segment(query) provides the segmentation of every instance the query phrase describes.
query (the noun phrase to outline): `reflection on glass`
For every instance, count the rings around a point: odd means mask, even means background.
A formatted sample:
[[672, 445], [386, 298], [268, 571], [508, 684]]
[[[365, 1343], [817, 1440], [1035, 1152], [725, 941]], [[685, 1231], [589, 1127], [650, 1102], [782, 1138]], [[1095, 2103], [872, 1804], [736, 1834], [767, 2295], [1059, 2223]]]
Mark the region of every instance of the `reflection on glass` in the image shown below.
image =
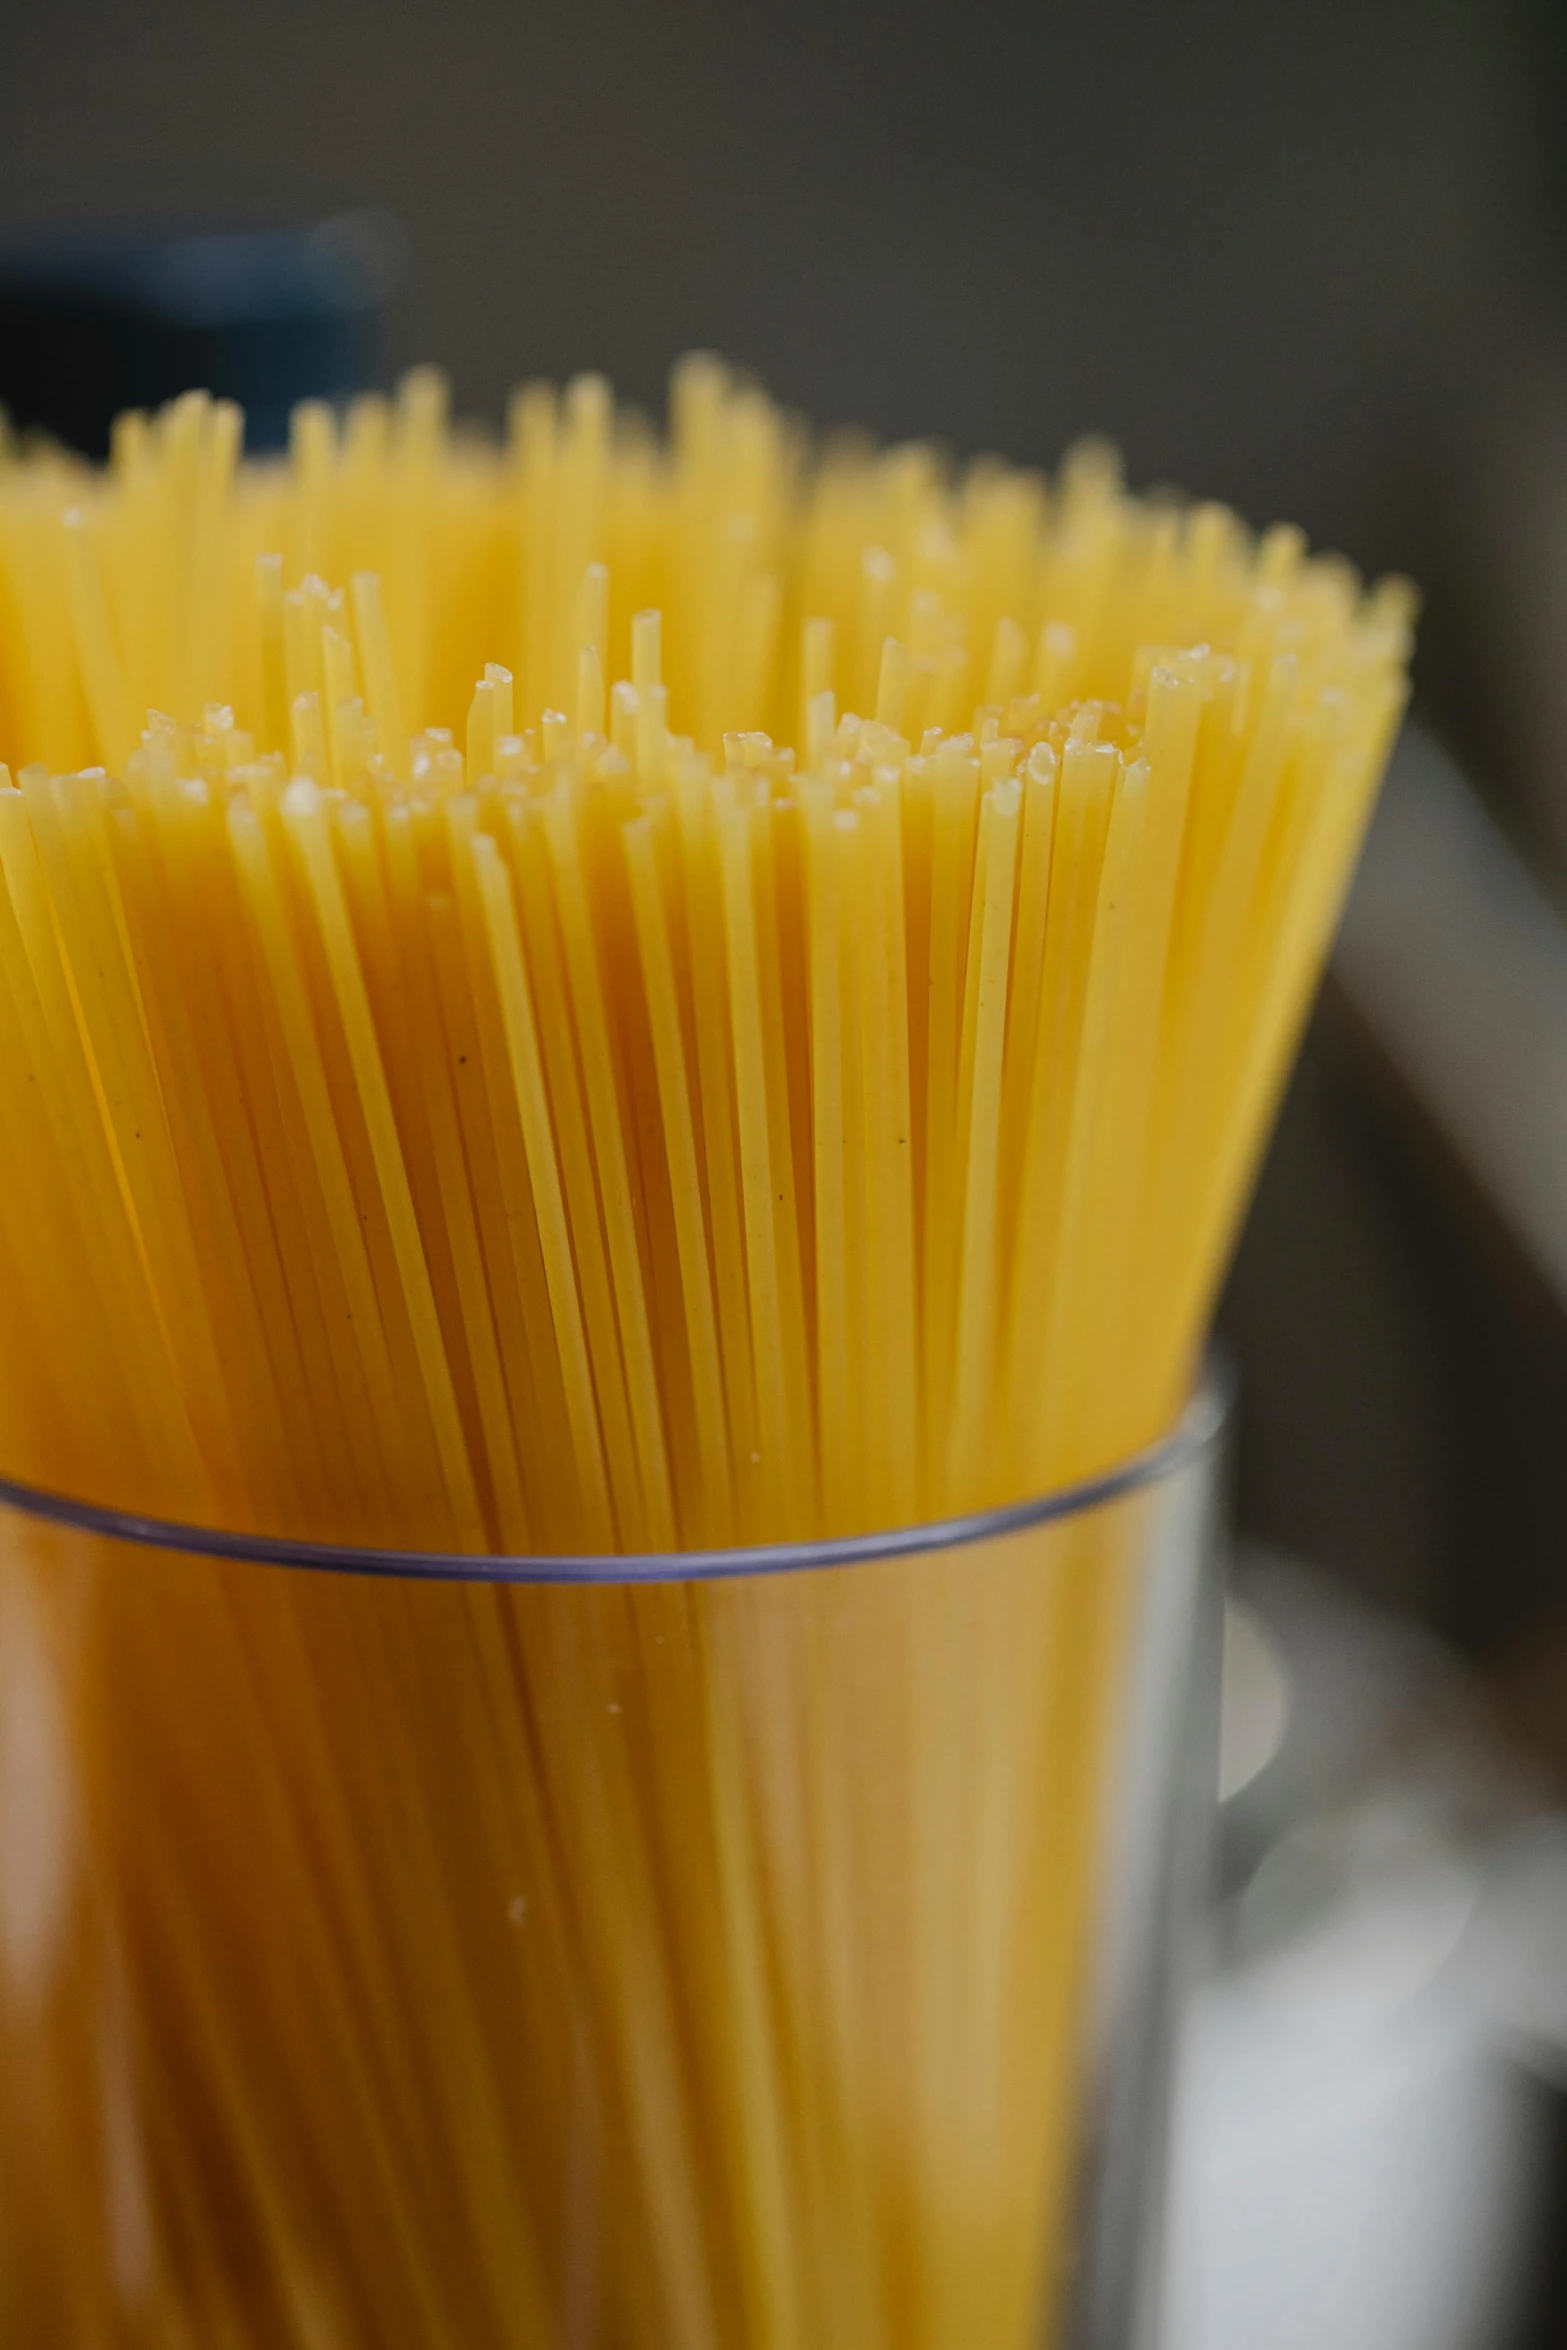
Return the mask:
[[0, 1746], [0, 2080], [0, 2338], [25, 2344], [612, 2345], [618, 2350], [1024, 2350], [1040, 2340], [1121, 2341], [1135, 2296], [1157, 2127], [1179, 1741], [1197, 1652], [1215, 1413], [1205, 1405], [1138, 1479], [907, 1552], [793, 1553], [720, 1578], [476, 1583], [214, 1559], [8, 1510], [0, 1520], [0, 1665], [9, 1699]]

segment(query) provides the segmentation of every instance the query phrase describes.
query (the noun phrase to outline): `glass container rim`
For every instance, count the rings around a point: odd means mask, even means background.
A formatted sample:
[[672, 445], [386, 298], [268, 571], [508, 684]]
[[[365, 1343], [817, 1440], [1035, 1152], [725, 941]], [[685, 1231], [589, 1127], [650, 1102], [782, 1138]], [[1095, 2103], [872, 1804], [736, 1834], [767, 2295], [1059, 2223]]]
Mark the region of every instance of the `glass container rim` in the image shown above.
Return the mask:
[[449, 1583], [603, 1586], [730, 1579], [865, 1564], [976, 1545], [1043, 1525], [1083, 1516], [1175, 1475], [1214, 1449], [1229, 1418], [1230, 1383], [1222, 1368], [1210, 1364], [1205, 1378], [1174, 1425], [1163, 1436], [1108, 1468], [1017, 1503], [981, 1512], [864, 1534], [807, 1541], [668, 1552], [592, 1554], [504, 1554], [402, 1550], [229, 1531], [143, 1516], [0, 1477], [0, 1506], [87, 1534], [193, 1556], [300, 1570]]

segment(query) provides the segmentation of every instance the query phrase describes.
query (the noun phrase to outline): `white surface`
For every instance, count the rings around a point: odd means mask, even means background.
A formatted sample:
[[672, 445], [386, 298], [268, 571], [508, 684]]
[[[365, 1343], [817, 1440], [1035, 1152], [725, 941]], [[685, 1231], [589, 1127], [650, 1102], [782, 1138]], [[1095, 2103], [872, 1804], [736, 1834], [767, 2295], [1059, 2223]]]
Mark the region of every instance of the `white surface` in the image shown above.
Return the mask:
[[1536, 2111], [1455, 1962], [1475, 1918], [1476, 1880], [1462, 1863], [1434, 1856], [1414, 1874], [1394, 1872], [1383, 1891], [1355, 1898], [1325, 1926], [1207, 1988], [1190, 2021], [1177, 2132], [1166, 2350], [1489, 2350], [1500, 2337], [1533, 2209]]

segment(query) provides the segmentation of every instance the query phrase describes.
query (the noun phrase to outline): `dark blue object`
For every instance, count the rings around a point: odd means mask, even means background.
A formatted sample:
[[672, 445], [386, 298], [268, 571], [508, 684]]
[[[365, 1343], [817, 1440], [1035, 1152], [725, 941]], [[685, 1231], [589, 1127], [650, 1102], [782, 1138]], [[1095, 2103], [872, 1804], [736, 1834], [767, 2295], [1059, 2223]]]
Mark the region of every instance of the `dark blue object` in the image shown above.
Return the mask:
[[392, 225], [373, 215], [352, 215], [308, 230], [50, 227], [0, 235], [0, 400], [19, 428], [36, 427], [90, 456], [106, 455], [112, 418], [125, 408], [149, 408], [196, 386], [239, 402], [245, 408], [249, 448], [281, 446], [291, 406], [303, 397], [339, 398], [381, 381], [383, 304], [399, 271], [399, 241]]

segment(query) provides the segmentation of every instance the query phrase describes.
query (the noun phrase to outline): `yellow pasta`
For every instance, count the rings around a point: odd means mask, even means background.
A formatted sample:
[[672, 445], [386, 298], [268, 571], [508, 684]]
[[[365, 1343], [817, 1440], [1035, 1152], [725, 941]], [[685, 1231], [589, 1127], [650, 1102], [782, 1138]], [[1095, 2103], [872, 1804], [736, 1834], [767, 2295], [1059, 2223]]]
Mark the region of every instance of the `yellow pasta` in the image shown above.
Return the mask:
[[[1019, 1502], [1134, 1455], [1180, 1417], [1235, 1228], [1403, 702], [1413, 597], [1211, 507], [1140, 503], [1098, 443], [1071, 453], [1057, 478], [807, 437], [755, 388], [703, 355], [680, 364], [662, 442], [594, 377], [518, 394], [500, 445], [452, 426], [433, 370], [336, 415], [307, 403], [281, 464], [243, 460], [238, 412], [196, 394], [119, 426], [105, 472], [39, 448], [0, 461], [0, 1476], [177, 1524], [460, 1557], [684, 1552], [875, 1533]], [[48, 1999], [0, 1998], [0, 2328], [20, 2341], [753, 2350], [1022, 2350], [1064, 2289], [1084, 2057], [1100, 1799], [1138, 1614], [1138, 1502], [1007, 1546], [723, 1584], [410, 1589], [149, 1554], [92, 1554], [85, 1633], [64, 1635], [73, 1537], [34, 1534], [0, 1579], [0, 1643], [50, 1620], [95, 1869]], [[115, 2157], [96, 2048], [110, 1982], [149, 2082], [135, 2291], [97, 2244]]]
[[[46, 452], [0, 474], [0, 733], [21, 789], [7, 867], [34, 988], [66, 992], [103, 1131], [71, 1149], [75, 1193], [98, 1225], [132, 1230], [134, 1294], [0, 1454], [12, 1474], [49, 1485], [82, 1475], [81, 1398], [128, 1387], [188, 1451], [143, 1437], [94, 1497], [179, 1517], [222, 1513], [272, 1534], [354, 1530], [440, 1548], [504, 1547], [500, 1497], [557, 1480], [527, 1388], [476, 1316], [480, 1176], [443, 1141], [444, 1182], [411, 1183], [415, 1120], [446, 1030], [405, 1009], [429, 989], [426, 902], [459, 906], [465, 987], [486, 1004], [537, 1003], [542, 1099], [501, 1110], [549, 1142], [563, 1188], [593, 1410], [556, 1315], [525, 1337], [576, 1403], [575, 1469], [552, 1519], [567, 1549], [606, 1539], [587, 1458], [602, 1449], [618, 1546], [847, 1532], [1012, 1499], [1134, 1449], [1178, 1409], [1263, 1126], [1401, 700], [1409, 604], [1275, 533], [1257, 551], [1222, 508], [1141, 508], [1100, 449], [1070, 459], [1054, 492], [992, 463], [952, 480], [919, 449], [805, 462], [794, 426], [710, 359], [677, 371], [671, 445], [657, 449], [594, 378], [519, 398], [504, 448], [452, 434], [438, 377], [422, 372], [388, 406], [300, 410], [287, 469], [235, 466], [236, 413], [195, 394], [119, 433], [104, 477]], [[149, 1008], [194, 997], [208, 868], [166, 848], [158, 796], [174, 786], [216, 808], [247, 936], [232, 945], [241, 991], [199, 1017], [282, 1035], [281, 1113], [310, 1146], [285, 1215], [335, 1258], [358, 1358], [336, 1382], [350, 1429], [307, 1488], [281, 1462], [301, 1400], [297, 1374], [211, 1336], [249, 1327], [277, 1276], [249, 1262], [246, 1154], [272, 1106], [203, 1105], [207, 1070]], [[877, 1367], [846, 1397], [851, 1290]], [[64, 1192], [55, 1125], [28, 1180]], [[133, 712], [170, 720], [136, 746]], [[696, 1280], [696, 1205], [710, 1260]]]

